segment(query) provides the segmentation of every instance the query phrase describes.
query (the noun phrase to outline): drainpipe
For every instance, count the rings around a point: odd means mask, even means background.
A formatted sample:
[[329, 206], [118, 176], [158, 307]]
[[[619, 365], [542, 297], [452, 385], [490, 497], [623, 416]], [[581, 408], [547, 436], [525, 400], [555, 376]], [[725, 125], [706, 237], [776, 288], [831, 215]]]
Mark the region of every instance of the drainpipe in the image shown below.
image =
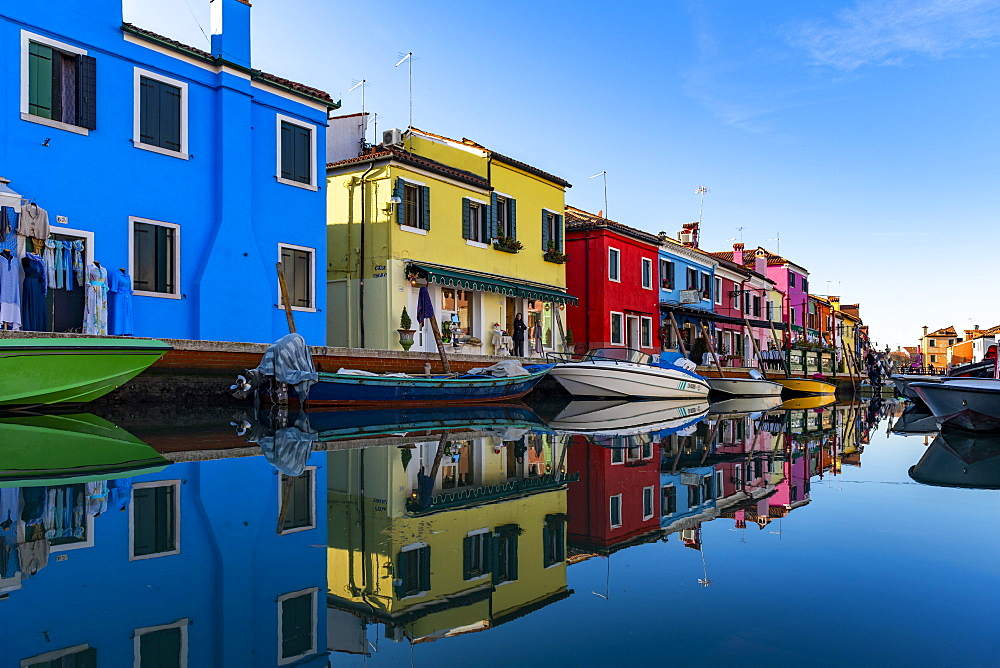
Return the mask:
[[367, 215], [366, 177], [377, 168], [374, 159], [366, 172], [362, 175], [360, 183], [361, 189], [361, 216], [359, 266], [359, 329], [360, 337], [359, 342], [360, 348], [365, 348], [365, 323], [364, 300], [364, 272], [365, 250], [365, 226]]

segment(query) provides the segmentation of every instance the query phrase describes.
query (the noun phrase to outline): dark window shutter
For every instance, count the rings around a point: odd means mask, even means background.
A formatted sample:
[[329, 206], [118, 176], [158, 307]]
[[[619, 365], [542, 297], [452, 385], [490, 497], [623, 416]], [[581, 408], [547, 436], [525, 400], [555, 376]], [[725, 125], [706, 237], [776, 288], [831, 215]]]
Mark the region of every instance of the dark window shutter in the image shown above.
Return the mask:
[[430, 230], [430, 214], [429, 191], [429, 186], [421, 186], [421, 196], [423, 212], [423, 216], [421, 222], [421, 227], [425, 230]]
[[484, 565], [484, 570], [487, 572], [492, 572], [496, 570], [496, 557], [495, 553], [497, 541], [492, 532], [484, 534], [483, 539]]
[[313, 598], [311, 593], [282, 600], [282, 626], [281, 631], [282, 643], [281, 652], [283, 658], [298, 656], [304, 654], [309, 651], [313, 644]]
[[305, 251], [298, 250], [295, 254], [294, 273], [295, 291], [294, 298], [297, 304], [302, 307], [312, 307], [310, 290], [311, 286], [311, 254]]
[[309, 129], [299, 126], [293, 126], [295, 142], [294, 150], [295, 172], [294, 180], [298, 182], [307, 184], [311, 183], [311, 134]]
[[170, 150], [181, 151], [181, 89], [167, 84], [160, 83], [160, 115], [161, 147]]
[[155, 290], [159, 292], [170, 293], [174, 292], [174, 284], [175, 280], [174, 271], [174, 229], [162, 226], [151, 226], [155, 231], [156, 238], [155, 247], [156, 279]]
[[281, 177], [290, 180], [294, 180], [295, 170], [295, 147], [294, 126], [286, 122], [281, 122], [281, 144], [279, 148], [281, 156]]
[[175, 488], [172, 486], [154, 487], [155, 493], [156, 514], [155, 518], [156, 526], [156, 552], [165, 552], [173, 550], [175, 546], [174, 525], [174, 498]]
[[153, 554], [155, 550], [155, 536], [154, 523], [151, 519], [155, 512], [154, 492], [156, 488], [139, 488], [133, 490], [132, 508], [133, 518], [133, 553], [138, 556]]
[[77, 61], [77, 125], [92, 130], [96, 129], [96, 59], [90, 56], [78, 56]]
[[472, 238], [471, 222], [470, 201], [466, 198], [462, 198], [462, 232], [463, 238], [468, 240]]
[[404, 199], [405, 191], [404, 182], [400, 177], [396, 177], [393, 192], [393, 197], [398, 198], [399, 202], [396, 206], [396, 224], [403, 225], [405, 221], [405, 217], [406, 203]]
[[551, 531], [548, 521], [543, 526], [543, 566], [546, 567], [550, 566], [553, 562], [553, 557], [551, 547]]
[[495, 192], [491, 194], [490, 206], [488, 218], [489, 222], [488, 238], [492, 239], [497, 237], [499, 232], [498, 217], [497, 196]]
[[156, 668], [181, 665], [181, 653], [182, 633], [180, 628], [174, 627], [140, 635], [140, 665], [144, 667], [149, 666]]
[[134, 223], [134, 249], [133, 253], [134, 257], [133, 280], [135, 290], [150, 291], [155, 290], [155, 242], [152, 232], [152, 226], [144, 223]]
[[53, 115], [53, 78], [54, 74], [53, 51], [51, 47], [29, 41], [29, 114], [51, 119]]
[[516, 229], [516, 200], [512, 199], [507, 199], [507, 207], [509, 219], [509, 233], [510, 237], [515, 239], [517, 238]]
[[140, 142], [158, 147], [160, 142], [159, 121], [160, 112], [159, 99], [159, 82], [143, 77], [140, 80]]
[[405, 598], [407, 586], [405, 579], [407, 571], [408, 559], [415, 553], [411, 551], [409, 552], [399, 552], [397, 556], [395, 572], [394, 592], [397, 599]]
[[463, 580], [470, 580], [472, 576], [472, 560], [474, 541], [478, 538], [475, 536], [466, 536], [463, 541]]
[[428, 546], [420, 549], [420, 570], [419, 574], [420, 580], [419, 585], [421, 591], [431, 591], [431, 548]]
[[562, 253], [564, 249], [563, 215], [557, 214], [553, 216], [556, 227], [556, 244], [558, 252]]
[[542, 212], [542, 247], [543, 251], [548, 251], [549, 231], [549, 216], [547, 211], [543, 209]]
[[519, 555], [518, 551], [519, 547], [517, 533], [513, 533], [507, 536], [508, 548], [507, 546], [508, 554], [507, 552], [508, 562], [507, 572], [508, 579], [514, 581], [518, 579], [518, 565]]

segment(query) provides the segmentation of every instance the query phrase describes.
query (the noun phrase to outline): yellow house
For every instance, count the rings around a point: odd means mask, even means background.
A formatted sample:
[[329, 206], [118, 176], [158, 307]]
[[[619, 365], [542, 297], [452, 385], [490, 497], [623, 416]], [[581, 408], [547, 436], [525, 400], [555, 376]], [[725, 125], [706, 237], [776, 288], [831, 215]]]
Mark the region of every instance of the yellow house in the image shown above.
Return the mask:
[[863, 323], [859, 316], [859, 306], [855, 304], [848, 305], [842, 304], [840, 298], [836, 296], [830, 296], [828, 299], [833, 312], [835, 336], [837, 343], [839, 367], [842, 371], [853, 375], [859, 373], [863, 375], [866, 373], [864, 362], [858, 356], [858, 329]]
[[465, 353], [495, 353], [495, 330], [512, 331], [515, 314], [521, 312], [528, 329], [525, 350], [563, 351], [565, 305], [577, 301], [566, 293], [564, 226], [565, 180], [465, 139], [458, 141], [412, 128], [386, 133], [392, 141], [328, 166], [328, 341], [330, 345], [401, 350], [398, 333], [402, 309], [406, 307], [416, 333], [412, 351], [436, 351], [429, 319], [420, 328], [416, 319], [419, 288], [426, 285], [445, 340]]
[[568, 478], [564, 473], [565, 449], [553, 436], [530, 433], [510, 442], [484, 433], [460, 433], [411, 444], [413, 448], [377, 447], [328, 453], [328, 515], [330, 543], [328, 557], [328, 606], [386, 624], [386, 636], [416, 642], [487, 629], [570, 595], [566, 582], [566, 519]]
[[920, 340], [921, 353], [924, 366], [938, 373], [944, 373], [947, 369], [950, 359], [948, 353], [948, 348], [960, 340], [954, 327], [950, 326], [928, 333], [928, 327], [924, 326], [923, 335]]

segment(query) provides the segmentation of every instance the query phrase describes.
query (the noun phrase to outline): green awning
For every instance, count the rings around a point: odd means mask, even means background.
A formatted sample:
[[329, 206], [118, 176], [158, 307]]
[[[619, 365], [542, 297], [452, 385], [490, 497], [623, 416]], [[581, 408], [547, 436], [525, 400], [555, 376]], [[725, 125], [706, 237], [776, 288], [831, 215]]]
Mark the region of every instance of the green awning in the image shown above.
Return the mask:
[[528, 299], [552, 302], [559, 304], [577, 304], [577, 298], [567, 294], [556, 286], [518, 281], [498, 276], [454, 268], [422, 263], [409, 263], [407, 267], [407, 274], [417, 274], [431, 282], [442, 285], [464, 289], [496, 293], [511, 297], [520, 297]]

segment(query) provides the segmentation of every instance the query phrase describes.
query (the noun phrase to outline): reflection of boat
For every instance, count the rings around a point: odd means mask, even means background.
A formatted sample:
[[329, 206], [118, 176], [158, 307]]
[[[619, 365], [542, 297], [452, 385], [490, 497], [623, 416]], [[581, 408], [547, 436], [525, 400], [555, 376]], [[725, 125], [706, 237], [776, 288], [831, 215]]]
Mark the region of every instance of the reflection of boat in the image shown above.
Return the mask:
[[549, 428], [557, 431], [584, 434], [608, 434], [625, 435], [635, 433], [644, 433], [682, 427], [697, 422], [707, 414], [710, 405], [704, 400], [643, 401], [603, 401], [577, 400], [571, 402], [553, 419], [548, 422]]
[[893, 433], [904, 435], [924, 435], [939, 432], [937, 420], [933, 414], [919, 408], [915, 405], [909, 405], [897, 419], [892, 428]]
[[375, 409], [358, 409], [338, 411], [310, 411], [308, 415], [311, 426], [319, 435], [320, 441], [328, 441], [371, 436], [392, 435], [448, 429], [452, 430], [461, 429], [477, 431], [492, 429], [546, 429], [543, 421], [528, 407], [521, 405], [492, 404], [480, 404], [469, 406], [453, 405], [446, 408], [434, 406]]
[[736, 396], [767, 397], [776, 397], [780, 396], [784, 388], [780, 383], [766, 379], [758, 372], [759, 378], [741, 378], [737, 377], [715, 378], [707, 378], [708, 382], [712, 390], [718, 392]]
[[941, 382], [942, 376], [925, 375], [915, 374], [895, 374], [890, 377], [900, 395], [911, 400], [919, 400], [919, 398], [914, 390], [909, 386], [913, 383], [918, 382], [925, 382], [934, 383]]
[[989, 378], [971, 378], [967, 379], [950, 379], [946, 382], [934, 383], [914, 383], [910, 386], [933, 413], [939, 422], [971, 431], [1000, 431], [1000, 380]]
[[768, 411], [776, 408], [782, 404], [780, 396], [762, 396], [758, 397], [743, 397], [727, 399], [722, 401], [712, 403], [709, 409], [709, 415], [717, 415], [735, 413], [751, 413]]
[[127, 382], [150, 366], [172, 348], [161, 341], [143, 339], [59, 338], [35, 338], [31, 339], [0, 339], [0, 405], [37, 405], [67, 402], [88, 402], [109, 393]]
[[573, 396], [616, 398], [680, 399], [705, 397], [710, 389], [706, 379], [691, 371], [676, 366], [662, 367], [653, 365], [649, 354], [626, 348], [605, 348], [590, 351], [579, 361], [569, 361], [572, 356], [563, 356], [567, 361], [557, 364], [550, 373]]
[[57, 415], [32, 415], [0, 416], [0, 487], [16, 487], [67, 484], [97, 480], [106, 480], [157, 472], [168, 466], [169, 462], [152, 448], [126, 431], [96, 416], [89, 414]]
[[916, 481], [927, 485], [991, 489], [1000, 489], [1000, 435], [973, 435], [966, 432], [944, 429], [934, 440], [916, 465], [909, 469], [909, 476]]
[[782, 410], [815, 409], [831, 405], [836, 401], [835, 397], [824, 395], [815, 395], [795, 398], [784, 401], [777, 409]]
[[783, 386], [786, 391], [791, 394], [806, 395], [819, 395], [832, 397], [836, 391], [836, 386], [827, 382], [813, 379], [803, 378], [779, 378], [775, 381]]

